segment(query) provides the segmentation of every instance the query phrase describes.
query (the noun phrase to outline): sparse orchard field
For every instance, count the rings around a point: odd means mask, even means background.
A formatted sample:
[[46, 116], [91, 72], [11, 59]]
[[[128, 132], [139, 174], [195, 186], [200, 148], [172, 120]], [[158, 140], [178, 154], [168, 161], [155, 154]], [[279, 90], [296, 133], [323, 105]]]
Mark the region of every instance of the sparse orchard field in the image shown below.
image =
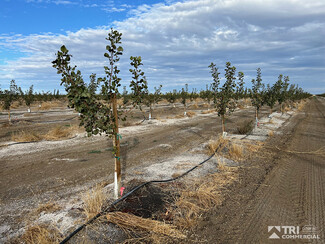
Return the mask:
[[[47, 212], [42, 213], [50, 219], [57, 215], [62, 216], [66, 224], [59, 225], [58, 230], [53, 227], [30, 225], [26, 235], [31, 235], [31, 231], [38, 232], [42, 235], [49, 229], [60, 235], [73, 227], [73, 222], [84, 218], [84, 213], [88, 216], [93, 216], [98, 208], [94, 205], [101, 204], [97, 195], [92, 199], [90, 195], [85, 195], [89, 188], [93, 187], [95, 183], [100, 183], [105, 186], [112, 182], [113, 165], [107, 164], [107, 159], [113, 159], [112, 146], [104, 137], [97, 136], [92, 138], [85, 137], [84, 131], [75, 131], [78, 120], [78, 115], [63, 105], [43, 111], [32, 112], [25, 116], [23, 111], [19, 107], [13, 111], [13, 122], [12, 126], [6, 126], [6, 115], [0, 116], [1, 128], [1, 178], [1, 200], [2, 208], [1, 217], [10, 228], [9, 233], [14, 234], [20, 228], [25, 227], [25, 222], [21, 222], [20, 217], [9, 217], [11, 212], [19, 213], [27, 207], [39, 211], [54, 208], [55, 213]], [[131, 119], [132, 124], [121, 129], [122, 138], [121, 145], [122, 153], [121, 158], [125, 177], [123, 183], [135, 178], [145, 179], [149, 176], [155, 179], [175, 177], [207, 157], [209, 153], [205, 145], [210, 140], [215, 140], [221, 129], [220, 119], [215, 112], [205, 113], [206, 109], [203, 101], [188, 109], [187, 116], [176, 118], [183, 110], [182, 104], [178, 103], [174, 106], [163, 102], [155, 107], [155, 119], [143, 121], [143, 111], [134, 110]], [[227, 172], [227, 160], [242, 161], [246, 156], [250, 157], [255, 149], [260, 148], [259, 143], [247, 143], [239, 138], [239, 142], [229, 144], [228, 148], [223, 150], [219, 155], [229, 159], [220, 160], [220, 170]], [[237, 134], [237, 127], [254, 116], [254, 109], [250, 107], [237, 110], [226, 119], [230, 141], [232, 134]], [[181, 212], [174, 212], [173, 216], [178, 216], [179, 223], [175, 222], [179, 228], [192, 218], [197, 221], [197, 212], [201, 205], [216, 200], [210, 199], [200, 199], [205, 202], [191, 203], [196, 205], [192, 216], [186, 216]], [[37, 142], [20, 144], [19, 141], [31, 141], [17, 139], [16, 142], [9, 142], [16, 137], [27, 135], [38, 134]], [[278, 120], [272, 119], [279, 125], [290, 117], [278, 114]], [[153, 166], [165, 160], [167, 164], [162, 168]], [[260, 113], [267, 118], [268, 108], [262, 108]], [[190, 200], [179, 200], [180, 207], [197, 197]], [[77, 216], [76, 220], [72, 221], [71, 214]], [[106, 197], [110, 195], [108, 188], [106, 186]], [[75, 208], [69, 199], [75, 199]], [[71, 140], [71, 128], [75, 133]], [[84, 208], [83, 204], [88, 204], [83, 211], [77, 210]], [[205, 187], [210, 187], [197, 185], [198, 189]], [[167, 166], [170, 159], [170, 165], [177, 163], [173, 166]], [[181, 192], [188, 191], [180, 187]], [[27, 216], [24, 221], [29, 221]], [[69, 131], [68, 135], [63, 131]]]

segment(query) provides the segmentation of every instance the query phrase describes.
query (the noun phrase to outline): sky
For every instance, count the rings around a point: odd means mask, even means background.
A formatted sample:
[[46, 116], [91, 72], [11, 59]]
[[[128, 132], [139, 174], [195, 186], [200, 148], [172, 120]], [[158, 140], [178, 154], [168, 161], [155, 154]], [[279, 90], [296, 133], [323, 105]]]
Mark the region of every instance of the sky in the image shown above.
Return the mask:
[[179, 90], [187, 83], [191, 91], [194, 87], [198, 90], [203, 89], [213, 81], [208, 67], [212, 61], [218, 66], [222, 77], [224, 75], [225, 63], [229, 61], [236, 67], [236, 71], [244, 72], [246, 85], [250, 87], [252, 79], [256, 77], [256, 69], [261, 67], [263, 83], [273, 84], [280, 74], [289, 75], [291, 83], [297, 84], [308, 92], [316, 94], [325, 92], [325, 0], [181, 0], [134, 0], [130, 1], [120, 0], [0, 0], [0, 89], [7, 89], [12, 78], [26, 91], [31, 84], [36, 91], [52, 91], [57, 88], [63, 93], [64, 87], [60, 86], [60, 77], [51, 64], [61, 45], [65, 45], [73, 56], [71, 62], [81, 71], [85, 81], [89, 83], [89, 75], [95, 72], [99, 78], [105, 76], [103, 66], [108, 65], [108, 61], [104, 56], [105, 48], [108, 43], [105, 39], [111, 27], [122, 33], [122, 44], [124, 52], [118, 65], [121, 71], [122, 85], [128, 87], [131, 80], [130, 65], [130, 56], [141, 56], [143, 64], [142, 69], [145, 73], [150, 90], [163, 84], [163, 91]]

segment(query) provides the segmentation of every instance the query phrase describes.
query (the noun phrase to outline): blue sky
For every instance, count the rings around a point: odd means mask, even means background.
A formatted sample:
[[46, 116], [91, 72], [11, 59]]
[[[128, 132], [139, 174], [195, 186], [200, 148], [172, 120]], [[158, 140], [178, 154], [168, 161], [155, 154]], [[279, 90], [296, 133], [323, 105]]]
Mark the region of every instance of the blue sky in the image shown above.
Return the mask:
[[0, 0], [0, 88], [7, 89], [11, 79], [15, 79], [18, 85], [26, 90], [32, 83], [37, 91], [44, 90], [63, 89], [60, 85], [60, 77], [51, 66], [51, 62], [60, 46], [65, 44], [73, 56], [72, 63], [78, 66], [87, 82], [90, 73], [97, 73], [99, 77], [104, 75], [103, 67], [107, 62], [103, 56], [106, 44], [105, 39], [109, 29], [113, 27], [123, 33], [122, 44], [125, 51], [119, 65], [121, 71], [122, 85], [128, 85], [132, 75], [128, 73], [130, 56], [142, 56], [144, 65], [143, 69], [146, 74], [150, 89], [162, 83], [164, 91], [179, 89], [187, 82], [190, 88], [204, 89], [212, 80], [207, 66], [214, 61], [223, 74], [225, 62], [229, 61], [245, 74], [245, 82], [250, 85], [250, 80], [256, 76], [256, 68], [261, 67], [263, 80], [266, 84], [275, 82], [279, 74], [289, 75], [292, 83], [296, 83], [308, 91], [314, 93], [325, 92], [325, 4], [323, 0], [304, 1], [298, 0], [197, 0], [136, 1], [114, 0], [103, 1], [73, 0]]

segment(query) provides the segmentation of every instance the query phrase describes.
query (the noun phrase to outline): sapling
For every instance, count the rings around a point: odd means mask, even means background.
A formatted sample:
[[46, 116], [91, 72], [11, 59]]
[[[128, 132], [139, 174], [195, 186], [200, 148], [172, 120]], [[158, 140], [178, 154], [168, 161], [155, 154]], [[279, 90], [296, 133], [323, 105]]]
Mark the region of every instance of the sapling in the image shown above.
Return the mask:
[[200, 97], [206, 101], [208, 105], [207, 111], [208, 110], [209, 112], [210, 108], [210, 103], [213, 98], [213, 94], [211, 90], [210, 88], [209, 90], [209, 86], [210, 85], [206, 84], [206, 88], [205, 90], [201, 90], [200, 95]]
[[33, 87], [33, 85], [31, 85], [28, 91], [25, 92], [25, 94], [23, 94], [23, 97], [25, 101], [25, 103], [28, 108], [28, 111], [30, 114], [31, 110], [31, 105], [34, 100]]
[[90, 93], [92, 96], [96, 96], [96, 92], [100, 83], [100, 79], [96, 79], [96, 74], [92, 73], [90, 76], [90, 81], [88, 87], [88, 89]]
[[175, 108], [175, 104], [174, 104], [176, 101], [177, 97], [177, 93], [175, 89], [174, 88], [173, 92], [167, 92], [165, 95], [166, 98], [169, 103], [173, 105], [174, 109]]
[[156, 104], [162, 99], [161, 94], [162, 85], [161, 85], [157, 88], [158, 87], [154, 87], [155, 92], [153, 93], [151, 93], [147, 92], [144, 99], [145, 103], [149, 108], [149, 121], [152, 117], [153, 111], [155, 104]]
[[131, 62], [132, 63], [130, 63], [133, 68], [128, 70], [132, 73], [132, 80], [130, 84], [130, 85], [132, 92], [132, 96], [133, 104], [137, 106], [142, 110], [141, 108], [141, 104], [144, 100], [144, 98], [146, 95], [148, 91], [147, 81], [143, 71], [139, 67], [144, 64], [140, 62], [142, 61], [141, 56], [135, 57], [131, 56], [130, 58]]
[[208, 66], [211, 70], [210, 72], [213, 78], [213, 81], [211, 85], [212, 92], [213, 98], [213, 102], [215, 106], [218, 104], [219, 94], [220, 76], [219, 78], [220, 72], [219, 74], [218, 69], [214, 63], [212, 63]]
[[280, 110], [282, 115], [283, 113], [283, 103], [286, 101], [287, 97], [287, 90], [289, 83], [289, 77], [287, 76], [286, 75], [283, 82], [282, 78], [283, 80], [283, 76], [281, 73], [278, 78], [278, 80], [275, 84], [275, 88], [277, 96], [277, 100], [280, 106]]
[[15, 82], [15, 80], [11, 80], [10, 82], [10, 86], [9, 90], [4, 90], [2, 97], [3, 101], [3, 105], [2, 103], [3, 109], [8, 111], [8, 118], [9, 126], [11, 123], [11, 106], [14, 101], [17, 100], [18, 96], [19, 89]]
[[267, 87], [263, 97], [264, 103], [268, 105], [270, 108], [270, 115], [272, 114], [273, 110], [274, 107], [277, 100], [277, 97], [275, 85], [274, 84], [271, 88], [270, 84], [267, 84]]
[[117, 109], [117, 95], [119, 92], [118, 88], [119, 88], [121, 79], [118, 75], [120, 71], [117, 66], [117, 64], [123, 52], [123, 48], [120, 46], [122, 33], [115, 30], [111, 29], [106, 39], [108, 42], [104, 55], [109, 61], [109, 66], [104, 66], [106, 77], [102, 78], [98, 78], [97, 82], [101, 85], [101, 99], [97, 99], [98, 97], [93, 95], [93, 91], [86, 85], [82, 77], [81, 72], [74, 67], [70, 66], [70, 62], [72, 55], [69, 54], [68, 50], [64, 45], [57, 53], [57, 58], [52, 62], [53, 66], [62, 77], [61, 82], [65, 87], [70, 107], [74, 108], [78, 112], [80, 113], [80, 125], [83, 125], [89, 136], [99, 134], [104, 134], [112, 138], [113, 138], [113, 150], [115, 161], [114, 184], [114, 198], [118, 198], [121, 185], [120, 145], [120, 140], [121, 136], [119, 133], [118, 121], [121, 115]]
[[256, 80], [252, 79], [251, 99], [252, 104], [255, 108], [255, 116], [256, 122], [255, 127], [259, 126], [258, 125], [258, 116], [260, 108], [263, 104], [263, 97], [262, 93], [263, 91], [264, 85], [262, 82], [261, 74], [261, 70], [259, 67], [257, 70], [257, 76]]
[[184, 109], [184, 116], [186, 116], [187, 110], [186, 112], [187, 108], [187, 100], [189, 96], [188, 91], [188, 84], [185, 84], [185, 88], [181, 88], [183, 89], [181, 90], [179, 96], [180, 94], [181, 100], [182, 105], [183, 103]]
[[236, 85], [235, 80], [236, 80], [235, 73], [236, 69], [233, 65], [232, 67], [230, 62], [226, 62], [225, 76], [226, 80], [223, 85], [223, 86], [219, 88], [220, 81], [218, 69], [212, 62], [210, 66], [213, 79], [214, 80], [212, 84], [212, 89], [215, 95], [214, 100], [218, 114], [221, 118], [222, 126], [222, 135], [224, 136], [226, 135], [225, 122], [225, 117], [226, 113], [230, 113], [234, 111], [235, 107], [235, 104], [233, 100]]
[[244, 97], [244, 93], [245, 91], [244, 86], [245, 82], [244, 81], [244, 73], [240, 71], [239, 73], [238, 71], [238, 82], [236, 88], [235, 98], [237, 101], [243, 98]]

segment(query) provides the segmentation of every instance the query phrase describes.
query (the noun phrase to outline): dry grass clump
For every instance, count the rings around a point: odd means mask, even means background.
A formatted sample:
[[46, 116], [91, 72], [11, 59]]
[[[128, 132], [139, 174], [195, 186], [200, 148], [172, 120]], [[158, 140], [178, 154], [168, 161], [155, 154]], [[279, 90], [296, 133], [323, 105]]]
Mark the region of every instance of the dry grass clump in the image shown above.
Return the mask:
[[244, 154], [243, 150], [243, 146], [238, 144], [231, 144], [229, 151], [229, 155], [230, 159], [238, 160], [242, 159]]
[[61, 209], [60, 206], [53, 202], [47, 202], [49, 203], [41, 204], [40, 204], [36, 210], [36, 213], [39, 214], [43, 212], [50, 213], [52, 213]]
[[292, 111], [292, 108], [288, 105], [286, 105], [285, 107], [284, 105], [283, 112], [287, 112]]
[[47, 110], [57, 107], [61, 107], [62, 105], [62, 103], [58, 101], [52, 101], [48, 102], [43, 102], [41, 105], [41, 107], [39, 107], [39, 110]]
[[20, 105], [19, 101], [15, 101], [11, 104], [10, 108], [13, 109], [15, 109], [19, 107]]
[[189, 107], [192, 109], [198, 109], [199, 106], [198, 106], [197, 102]]
[[52, 129], [47, 133], [44, 135], [44, 139], [47, 140], [60, 140], [70, 138], [74, 136], [76, 132], [78, 132], [82, 130], [76, 125], [74, 125], [72, 126], [67, 127], [63, 126], [57, 126]]
[[274, 124], [273, 118], [269, 118], [271, 119], [265, 124]]
[[302, 100], [302, 101], [298, 103], [297, 107], [298, 111], [302, 111], [304, 109], [306, 102], [307, 101]]
[[245, 135], [243, 134], [248, 134], [253, 130], [254, 126], [253, 121], [251, 120], [246, 120], [242, 122], [237, 126], [237, 133], [240, 134]]
[[[180, 115], [176, 115], [174, 118], [178, 119], [183, 118], [184, 118], [184, 114], [179, 114]], [[167, 118], [168, 118], [168, 117], [167, 116]]]
[[238, 109], [244, 109], [246, 107], [240, 103], [238, 103], [237, 106]]
[[242, 143], [237, 142], [237, 143], [221, 136], [220, 136], [215, 140], [210, 140], [208, 144], [208, 150], [210, 155], [216, 151], [218, 155], [221, 155], [229, 159], [238, 161], [244, 158], [244, 147]]
[[201, 218], [202, 213], [203, 213], [217, 205], [220, 204], [221, 200], [218, 187], [220, 186], [206, 182], [202, 184], [191, 185], [191, 189], [186, 189], [182, 191], [180, 196], [175, 203], [177, 207], [176, 213], [176, 217], [173, 221], [179, 226], [185, 228], [193, 228]]
[[185, 114], [189, 117], [192, 117], [196, 115], [196, 113], [192, 111], [189, 111]]
[[149, 232], [153, 232], [157, 234], [163, 235], [178, 239], [185, 239], [186, 237], [183, 233], [176, 228], [176, 226], [168, 224], [165, 223], [160, 221], [139, 217], [131, 214], [120, 212], [112, 212], [106, 215], [106, 216], [109, 222], [113, 223], [117, 225], [122, 229], [142, 231]]
[[11, 137], [11, 140], [17, 142], [32, 142], [41, 141], [43, 139], [42, 136], [41, 136], [35, 132], [29, 132], [21, 131], [17, 133], [13, 133]]
[[254, 142], [254, 143], [253, 145], [250, 141], [249, 143], [245, 144], [245, 151], [249, 156], [253, 156], [253, 154], [254, 154], [262, 148], [264, 144], [263, 142]]
[[48, 226], [42, 225], [34, 225], [36, 226], [32, 226], [28, 227], [22, 236], [21, 239], [22, 242], [28, 244], [49, 244], [58, 243], [62, 240], [62, 236], [61, 234], [56, 228]]
[[11, 140], [17, 142], [35, 142], [45, 140], [60, 140], [70, 138], [74, 136], [77, 132], [81, 132], [83, 130], [79, 128], [79, 127], [75, 125], [76, 126], [71, 126], [67, 127], [63, 126], [57, 126], [52, 129], [47, 133], [44, 135], [38, 133], [33, 131], [21, 131], [17, 133], [13, 133], [11, 137]]
[[220, 136], [215, 140], [211, 140], [209, 141], [208, 146], [209, 154], [213, 154], [217, 149], [217, 152], [221, 152], [229, 146], [229, 140], [224, 137]]
[[251, 99], [247, 98], [243, 99], [242, 105], [246, 107], [248, 106], [252, 106]]
[[194, 228], [201, 219], [203, 214], [207, 212], [221, 204], [223, 200], [223, 196], [222, 191], [225, 186], [234, 182], [237, 178], [237, 168], [227, 167], [229, 166], [222, 166], [220, 163], [220, 172], [212, 175], [206, 176], [202, 183], [202, 179], [198, 180], [193, 183], [185, 186], [187, 187], [181, 191], [180, 196], [175, 202], [174, 206], [172, 211], [174, 215], [174, 219], [173, 223], [181, 228], [190, 229]]
[[84, 206], [83, 208], [86, 215], [86, 219], [88, 220], [95, 216], [96, 214], [100, 212], [106, 199], [102, 186], [98, 185], [96, 185], [93, 189], [87, 192], [83, 197]]
[[215, 112], [214, 110], [206, 110], [201, 112], [203, 113], [201, 114], [209, 114]]

